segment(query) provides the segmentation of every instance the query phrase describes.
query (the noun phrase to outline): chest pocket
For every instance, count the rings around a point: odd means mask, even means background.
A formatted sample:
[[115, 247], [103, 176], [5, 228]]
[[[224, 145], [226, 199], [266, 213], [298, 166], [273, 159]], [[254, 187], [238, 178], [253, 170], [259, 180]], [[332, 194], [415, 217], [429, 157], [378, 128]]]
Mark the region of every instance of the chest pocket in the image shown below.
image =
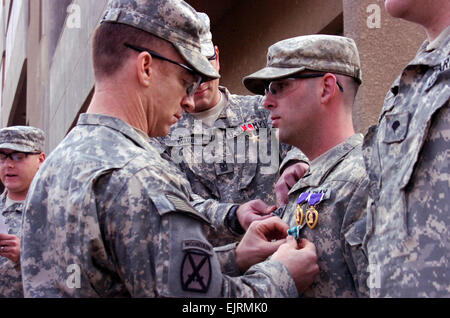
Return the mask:
[[387, 114], [385, 118], [385, 125], [383, 142], [388, 144], [395, 143], [403, 141], [406, 137], [410, 120], [410, 115], [407, 111], [403, 113], [395, 114]]

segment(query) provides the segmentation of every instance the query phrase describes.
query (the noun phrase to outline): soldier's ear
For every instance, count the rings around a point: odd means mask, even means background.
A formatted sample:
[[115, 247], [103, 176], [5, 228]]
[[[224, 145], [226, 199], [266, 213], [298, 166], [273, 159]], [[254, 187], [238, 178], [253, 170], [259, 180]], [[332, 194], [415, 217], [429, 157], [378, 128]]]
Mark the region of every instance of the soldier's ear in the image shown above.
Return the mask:
[[327, 73], [326, 75], [321, 78], [320, 77], [321, 89], [321, 94], [320, 98], [322, 104], [328, 104], [333, 97], [335, 96], [337, 87], [337, 81], [336, 77], [332, 74], [331, 73]]
[[39, 167], [42, 165], [46, 158], [46, 157], [45, 153], [41, 153], [40, 155], [39, 153]]
[[152, 57], [149, 53], [145, 52], [141, 52], [136, 60], [136, 67], [137, 77], [140, 84], [146, 87], [150, 86], [150, 80], [152, 73], [153, 58]]

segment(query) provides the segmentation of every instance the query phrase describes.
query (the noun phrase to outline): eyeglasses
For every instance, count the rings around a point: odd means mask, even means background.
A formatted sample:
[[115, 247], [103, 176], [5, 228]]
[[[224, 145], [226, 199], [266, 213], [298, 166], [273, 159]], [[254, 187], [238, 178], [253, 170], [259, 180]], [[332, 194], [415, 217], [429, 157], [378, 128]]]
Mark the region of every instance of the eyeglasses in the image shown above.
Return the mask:
[[16, 162], [20, 162], [30, 155], [38, 155], [42, 153], [38, 152], [33, 152], [29, 153], [23, 152], [13, 152], [8, 154], [3, 152], [0, 152], [0, 162], [3, 163], [5, 162], [7, 158], [9, 158], [13, 161]]
[[[265, 96], [269, 93], [274, 96], [280, 96], [290, 91], [293, 86], [291, 84], [293, 80], [300, 79], [316, 78], [325, 76], [325, 72], [320, 74], [301, 74], [293, 75], [288, 78], [276, 81], [268, 82], [265, 83]], [[341, 84], [337, 81], [336, 83], [340, 91], [344, 93], [344, 89]]]
[[216, 51], [214, 51], [214, 55], [210, 57], [206, 58], [210, 61], [212, 61], [216, 60], [217, 55]]
[[188, 66], [165, 57], [156, 52], [146, 48], [125, 43], [124, 45], [127, 47], [140, 53], [142, 52], [146, 52], [150, 54], [153, 58], [156, 58], [176, 65], [184, 69], [193, 75], [198, 77], [195, 81], [195, 82], [190, 85], [186, 88], [186, 93], [189, 97], [193, 97], [196, 91], [202, 82], [203, 78], [198, 74], [198, 72]]

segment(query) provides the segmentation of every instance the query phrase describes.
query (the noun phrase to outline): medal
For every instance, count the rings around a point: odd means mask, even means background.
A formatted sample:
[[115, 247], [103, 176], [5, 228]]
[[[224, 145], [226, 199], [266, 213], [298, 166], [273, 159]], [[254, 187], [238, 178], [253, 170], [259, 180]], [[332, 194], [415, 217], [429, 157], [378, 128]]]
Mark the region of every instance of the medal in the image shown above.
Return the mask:
[[319, 218], [319, 214], [315, 207], [317, 205], [321, 202], [323, 197], [324, 197], [324, 193], [313, 193], [309, 196], [309, 200], [308, 202], [310, 205], [310, 207], [306, 213], [306, 222], [307, 226], [311, 229], [313, 229], [317, 226]]
[[308, 192], [304, 192], [306, 193], [301, 193], [298, 199], [297, 203], [298, 205], [296, 209], [296, 221], [298, 226], [301, 226], [303, 222], [304, 218], [304, 211], [302, 207], [302, 204], [307, 201], [310, 196], [310, 193]]
[[299, 227], [303, 222], [304, 216], [304, 212], [302, 206], [299, 204], [296, 209], [296, 222]]
[[314, 229], [317, 225], [319, 217], [318, 211], [316, 210], [314, 206], [311, 206], [307, 212], [306, 215], [306, 222], [307, 226], [311, 229]]

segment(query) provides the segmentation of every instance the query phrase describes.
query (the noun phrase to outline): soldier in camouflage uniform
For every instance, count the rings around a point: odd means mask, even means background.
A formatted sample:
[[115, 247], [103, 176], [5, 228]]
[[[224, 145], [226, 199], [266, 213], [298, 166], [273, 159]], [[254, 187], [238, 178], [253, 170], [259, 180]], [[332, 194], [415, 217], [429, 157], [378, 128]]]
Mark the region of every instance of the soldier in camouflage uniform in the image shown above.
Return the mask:
[[22, 224], [23, 201], [25, 200], [28, 190], [32, 180], [45, 158], [44, 149], [44, 134], [42, 130], [32, 127], [17, 126], [0, 129], [0, 178], [6, 189], [0, 197], [0, 297], [23, 297], [22, 280], [20, 266], [20, 240]]
[[363, 153], [370, 181], [367, 233], [364, 244], [367, 248], [370, 267], [370, 297], [450, 297], [450, 276], [449, 267], [450, 245], [449, 227], [450, 193], [449, 187], [450, 173], [450, 115], [449, 111], [450, 47], [450, 2], [445, 0], [429, 1], [420, 0], [414, 1], [385, 0], [388, 14], [423, 25], [429, 37], [414, 58], [395, 81], [387, 94], [378, 124], [370, 128], [364, 140]]
[[[352, 121], [352, 110], [356, 94], [361, 81], [361, 72], [359, 56], [356, 45], [352, 39], [343, 37], [323, 35], [311, 35], [296, 37], [278, 42], [269, 48], [267, 67], [245, 78], [244, 83], [248, 89], [255, 93], [266, 94], [264, 106], [271, 111], [274, 126], [279, 127], [280, 141], [294, 145], [303, 151], [311, 161], [310, 169], [294, 186], [289, 193], [289, 201], [281, 216], [292, 228], [291, 233], [298, 237], [305, 237], [317, 246], [320, 272], [311, 286], [303, 293], [304, 297], [367, 297], [367, 260], [362, 250], [362, 243], [365, 232], [365, 209], [367, 201], [367, 181], [361, 148], [363, 138], [362, 134], [355, 134]], [[294, 125], [297, 121], [302, 125]]]
[[[199, 39], [200, 26], [195, 11], [185, 2], [177, 0], [111, 0], [93, 39], [93, 54], [96, 90], [87, 113], [80, 116], [78, 123], [49, 157], [32, 184], [26, 203], [23, 222], [24, 232], [21, 258], [25, 297], [250, 297], [293, 297], [311, 282], [317, 270], [315, 247], [311, 242], [303, 241], [304, 248], [298, 250], [292, 239], [281, 245], [280, 233], [288, 226], [276, 217], [253, 223], [240, 244], [214, 249], [205, 238], [203, 228], [211, 226], [210, 222], [190, 205], [191, 193], [189, 183], [174, 165], [163, 159], [148, 137], [165, 136], [184, 110], [194, 108], [193, 95], [201, 80], [208, 80], [219, 76], [200, 52]], [[306, 265], [300, 271], [293, 266], [298, 261]], [[271, 260], [263, 261], [275, 251]]]
[[[171, 160], [178, 164], [185, 173], [194, 193], [204, 198], [216, 200], [222, 203], [234, 203], [241, 204], [257, 199], [264, 201], [251, 203], [260, 211], [255, 211], [253, 217], [247, 215], [247, 220], [257, 219], [264, 216], [271, 209], [264, 209], [265, 204], [275, 204], [274, 186], [279, 176], [279, 165], [289, 149], [288, 145], [280, 145], [270, 123], [269, 112], [262, 107], [263, 96], [247, 96], [231, 94], [227, 88], [219, 85], [219, 78], [201, 84], [194, 97], [195, 109], [184, 116], [173, 126], [169, 135], [160, 141]], [[217, 213], [209, 213], [208, 217], [215, 225], [225, 221], [236, 226], [227, 231], [210, 233], [209, 238], [215, 245], [224, 244], [239, 237], [249, 225], [243, 218], [240, 209], [237, 216], [231, 208], [225, 220], [223, 213], [226, 209], [220, 208]], [[197, 13], [204, 26], [201, 35], [201, 44], [202, 54], [207, 57], [213, 67], [219, 72], [220, 68], [218, 47], [213, 45], [209, 17], [204, 13]], [[307, 158], [298, 150], [290, 152], [293, 156], [289, 162], [283, 162], [284, 166], [292, 165], [299, 161], [308, 162]], [[232, 220], [239, 216], [238, 222]], [[303, 163], [300, 167], [307, 167]]]

